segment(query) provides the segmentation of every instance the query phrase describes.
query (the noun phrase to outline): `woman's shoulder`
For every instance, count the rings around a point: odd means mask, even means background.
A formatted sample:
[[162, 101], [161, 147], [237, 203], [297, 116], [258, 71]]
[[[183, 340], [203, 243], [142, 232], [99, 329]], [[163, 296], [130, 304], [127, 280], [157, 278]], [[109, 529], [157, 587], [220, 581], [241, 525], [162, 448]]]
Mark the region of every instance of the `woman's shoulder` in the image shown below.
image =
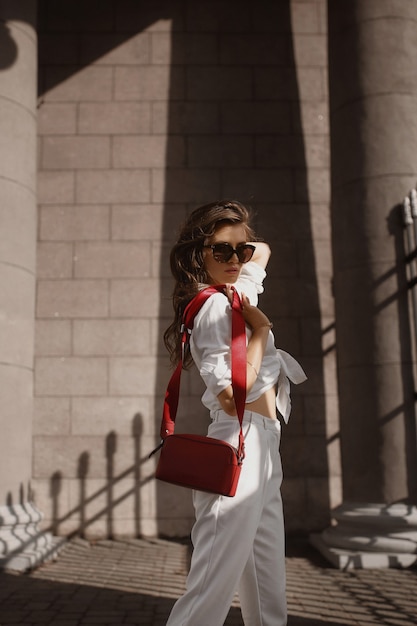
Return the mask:
[[230, 339], [231, 327], [231, 308], [228, 299], [225, 294], [218, 292], [211, 295], [204, 303], [195, 318], [191, 338], [192, 346], [201, 349], [207, 349], [211, 350], [216, 349], [227, 344]]
[[228, 317], [228, 310], [230, 313], [230, 305], [226, 294], [221, 291], [217, 291], [210, 295], [201, 307], [195, 318], [195, 326], [201, 324], [201, 323], [210, 325]]

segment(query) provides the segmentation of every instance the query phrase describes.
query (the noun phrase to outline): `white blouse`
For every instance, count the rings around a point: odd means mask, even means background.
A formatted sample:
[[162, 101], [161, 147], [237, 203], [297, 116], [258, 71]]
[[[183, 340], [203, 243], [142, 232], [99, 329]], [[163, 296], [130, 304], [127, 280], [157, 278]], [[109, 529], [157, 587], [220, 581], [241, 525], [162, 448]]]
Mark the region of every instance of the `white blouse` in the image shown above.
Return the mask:
[[[195, 319], [190, 341], [190, 348], [193, 359], [207, 388], [202, 397], [202, 403], [210, 410], [222, 409], [217, 395], [231, 384], [231, 360], [230, 356], [231, 328], [231, 308], [228, 298], [220, 292], [212, 295], [203, 305]], [[259, 398], [267, 389], [277, 385], [276, 407], [287, 424], [291, 412], [290, 381], [296, 384], [306, 381], [306, 375], [298, 362], [289, 354], [275, 347], [273, 334], [270, 330], [258, 377], [246, 397], [246, 402], [252, 402]], [[239, 278], [234, 285], [239, 293], [247, 296], [252, 305], [258, 305], [258, 294], [263, 293], [263, 281], [266, 275], [265, 270], [253, 261], [244, 264]], [[251, 330], [246, 326], [247, 342], [251, 335]]]

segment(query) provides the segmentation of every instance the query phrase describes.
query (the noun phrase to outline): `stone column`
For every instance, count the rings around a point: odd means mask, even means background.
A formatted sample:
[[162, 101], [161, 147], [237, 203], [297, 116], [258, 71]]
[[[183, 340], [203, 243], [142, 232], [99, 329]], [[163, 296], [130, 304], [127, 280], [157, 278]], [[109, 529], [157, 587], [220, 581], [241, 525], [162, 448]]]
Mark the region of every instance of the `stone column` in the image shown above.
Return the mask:
[[380, 0], [341, 0], [328, 3], [329, 27], [329, 66], [332, 166], [332, 213], [335, 299], [344, 504], [335, 515], [337, 524], [323, 533], [315, 543], [339, 566], [396, 565], [409, 564], [415, 560], [417, 547], [416, 471], [416, 447], [412, 359], [403, 258], [399, 258], [398, 245], [401, 234], [401, 219], [398, 205], [417, 179], [417, 94], [415, 76], [417, 41], [415, 34], [417, 7], [415, 2]]
[[0, 443], [0, 566], [17, 569], [25, 569], [39, 560], [39, 555], [48, 553], [51, 538], [38, 531], [37, 525], [42, 517], [30, 500], [32, 448], [33, 378], [36, 229], [36, 134], [37, 46], [35, 25], [36, 13], [36, 0], [7, 1], [0, 0], [0, 219]]

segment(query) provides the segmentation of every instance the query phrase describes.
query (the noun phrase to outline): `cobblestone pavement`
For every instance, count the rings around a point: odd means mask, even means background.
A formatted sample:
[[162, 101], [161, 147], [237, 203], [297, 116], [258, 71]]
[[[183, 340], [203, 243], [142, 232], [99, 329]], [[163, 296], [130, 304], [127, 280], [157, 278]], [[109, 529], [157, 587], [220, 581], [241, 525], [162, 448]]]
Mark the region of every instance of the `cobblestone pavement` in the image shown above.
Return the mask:
[[[79, 538], [66, 544], [57, 561], [47, 563], [28, 574], [0, 572], [0, 626], [22, 625], [27, 626], [163, 626], [174, 601], [183, 591], [190, 554], [189, 544], [182, 542], [159, 540], [102, 541], [91, 544]], [[359, 570], [339, 571], [330, 566], [304, 541], [289, 544], [287, 551], [289, 626], [368, 626], [372, 624], [395, 626], [409, 626], [417, 623], [417, 569], [397, 570]], [[243, 624], [236, 598], [225, 622], [226, 626], [239, 626]]]

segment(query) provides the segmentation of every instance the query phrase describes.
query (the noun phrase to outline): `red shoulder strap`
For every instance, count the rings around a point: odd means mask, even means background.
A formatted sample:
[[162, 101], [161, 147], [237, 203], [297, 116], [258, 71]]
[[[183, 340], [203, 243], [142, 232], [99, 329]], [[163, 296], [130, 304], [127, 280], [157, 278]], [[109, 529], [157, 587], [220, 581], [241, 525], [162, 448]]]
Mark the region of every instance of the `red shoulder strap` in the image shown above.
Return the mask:
[[[246, 339], [245, 324], [241, 308], [241, 302], [237, 291], [233, 288], [232, 317], [231, 358], [232, 384], [236, 408], [240, 424], [239, 450], [243, 459], [243, 441], [242, 424], [246, 398]], [[177, 413], [182, 366], [182, 358], [171, 377], [166, 390], [160, 434], [162, 439], [174, 433], [176, 413]], [[199, 292], [188, 304], [183, 314], [182, 337], [183, 352], [185, 346], [189, 341], [195, 317], [206, 300], [216, 292], [224, 292], [225, 285], [216, 285], [207, 288]]]
[[241, 302], [238, 293], [234, 289], [232, 307], [232, 336], [231, 359], [232, 386], [237, 415], [240, 423], [239, 444], [238, 448], [241, 461], [244, 457], [244, 440], [243, 436], [242, 425], [246, 401], [246, 387], [247, 359], [246, 336], [245, 323], [242, 312]]

